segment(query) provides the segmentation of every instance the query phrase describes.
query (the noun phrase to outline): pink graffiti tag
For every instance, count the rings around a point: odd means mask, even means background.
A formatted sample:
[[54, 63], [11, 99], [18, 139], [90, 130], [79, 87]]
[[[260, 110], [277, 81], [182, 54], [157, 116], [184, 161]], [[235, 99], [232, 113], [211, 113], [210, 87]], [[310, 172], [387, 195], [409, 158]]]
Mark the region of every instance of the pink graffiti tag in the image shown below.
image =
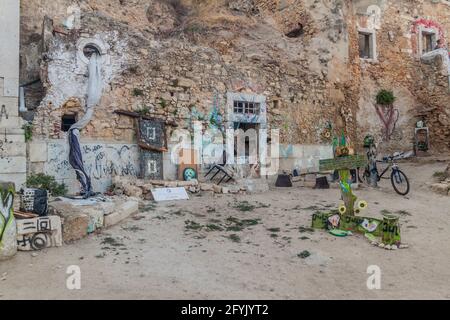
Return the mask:
[[393, 106], [386, 106], [376, 105], [376, 111], [384, 127], [383, 130], [383, 137], [384, 141], [389, 141], [396, 127], [396, 124], [399, 118], [399, 112], [398, 110], [393, 108]]
[[[426, 19], [421, 19], [423, 18], [416, 20], [413, 24], [411, 32], [413, 34], [418, 34], [419, 30], [419, 26], [425, 27], [425, 28], [437, 30], [440, 39], [445, 42], [445, 35], [443, 27], [438, 23], [432, 20]], [[415, 50], [417, 50], [417, 38], [413, 37], [411, 41], [412, 41], [412, 45]]]

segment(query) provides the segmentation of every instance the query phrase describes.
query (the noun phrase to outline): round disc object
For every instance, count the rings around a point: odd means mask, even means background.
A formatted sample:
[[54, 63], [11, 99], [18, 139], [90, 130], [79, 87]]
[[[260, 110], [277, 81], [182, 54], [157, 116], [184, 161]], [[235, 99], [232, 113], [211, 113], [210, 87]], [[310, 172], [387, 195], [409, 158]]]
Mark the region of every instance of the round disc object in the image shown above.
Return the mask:
[[186, 168], [183, 173], [183, 177], [185, 181], [190, 181], [197, 178], [197, 171], [192, 168]]

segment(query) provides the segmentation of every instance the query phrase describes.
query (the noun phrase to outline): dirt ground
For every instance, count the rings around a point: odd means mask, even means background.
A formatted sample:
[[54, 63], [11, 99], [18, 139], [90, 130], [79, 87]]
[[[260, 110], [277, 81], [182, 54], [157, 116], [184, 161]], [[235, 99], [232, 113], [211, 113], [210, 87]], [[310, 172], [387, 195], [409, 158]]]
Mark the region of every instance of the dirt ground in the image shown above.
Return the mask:
[[[149, 203], [138, 215], [113, 228], [68, 246], [46, 250], [37, 254], [20, 253], [12, 260], [0, 263], [0, 299], [325, 299], [450, 299], [450, 256], [449, 252], [450, 198], [432, 193], [423, 183], [433, 181], [432, 174], [445, 168], [445, 162], [426, 163], [408, 163], [401, 166], [412, 181], [412, 192], [406, 197], [397, 196], [387, 180], [378, 190], [363, 188], [355, 191], [359, 198], [369, 201], [369, 208], [364, 215], [379, 216], [382, 210], [400, 213], [403, 241], [411, 245], [408, 249], [389, 251], [374, 247], [362, 236], [356, 235], [345, 238], [337, 238], [324, 232], [309, 230], [312, 214], [318, 210], [325, 210], [339, 206], [339, 189], [315, 190], [299, 187], [288, 189], [272, 189], [269, 193], [254, 195], [193, 196], [190, 201], [154, 204]], [[78, 265], [81, 269], [81, 290], [70, 291], [66, 288], [67, 266]], [[381, 290], [368, 290], [366, 283], [368, 276], [367, 267], [376, 264], [382, 271]], [[310, 255], [304, 259], [298, 255], [307, 250]]]

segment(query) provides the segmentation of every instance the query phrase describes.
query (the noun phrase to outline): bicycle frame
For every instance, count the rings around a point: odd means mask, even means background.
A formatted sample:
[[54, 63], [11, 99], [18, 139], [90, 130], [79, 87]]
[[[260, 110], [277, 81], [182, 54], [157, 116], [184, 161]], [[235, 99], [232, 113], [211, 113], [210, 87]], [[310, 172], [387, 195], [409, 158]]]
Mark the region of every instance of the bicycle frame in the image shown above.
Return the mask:
[[[386, 177], [386, 178], [383, 177], [391, 168], [393, 172], [395, 172], [399, 170], [399, 166], [398, 165], [395, 161], [396, 160], [391, 160], [390, 163], [386, 161], [377, 161], [377, 163], [389, 163], [388, 165], [381, 174], [378, 175], [379, 179], [390, 179], [390, 177]], [[377, 169], [378, 171], [378, 168]]]
[[[378, 178], [381, 179], [383, 179], [383, 177], [386, 173], [387, 171], [388, 173], [389, 169], [393, 168], [393, 170], [395, 166], [397, 168], [399, 167], [395, 164], [392, 164], [392, 163], [388, 165], [381, 174], [378, 174]], [[386, 163], [382, 161], [381, 161], [377, 161], [377, 163]], [[378, 170], [378, 165], [377, 167], [377, 172]], [[384, 178], [387, 179], [389, 178]]]

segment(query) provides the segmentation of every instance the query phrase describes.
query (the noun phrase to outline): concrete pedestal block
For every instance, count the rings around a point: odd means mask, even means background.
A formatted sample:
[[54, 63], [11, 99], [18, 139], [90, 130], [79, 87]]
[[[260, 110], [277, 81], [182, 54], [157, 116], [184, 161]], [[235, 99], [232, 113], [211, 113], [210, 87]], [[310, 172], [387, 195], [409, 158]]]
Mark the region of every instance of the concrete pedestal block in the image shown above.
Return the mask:
[[104, 211], [100, 209], [89, 209], [84, 211], [84, 213], [88, 215], [89, 219], [88, 229], [87, 230], [88, 234], [92, 233], [99, 229], [103, 228], [104, 222]]
[[88, 235], [88, 231], [89, 227], [90, 219], [88, 215], [81, 213], [75, 213], [63, 219], [63, 241], [67, 243], [82, 239]]
[[61, 201], [50, 203], [49, 208], [49, 213], [60, 216], [62, 219], [63, 229], [63, 242], [71, 242], [82, 239], [87, 236], [90, 221], [90, 217], [86, 214], [80, 211], [80, 209], [75, 207], [69, 203]]

